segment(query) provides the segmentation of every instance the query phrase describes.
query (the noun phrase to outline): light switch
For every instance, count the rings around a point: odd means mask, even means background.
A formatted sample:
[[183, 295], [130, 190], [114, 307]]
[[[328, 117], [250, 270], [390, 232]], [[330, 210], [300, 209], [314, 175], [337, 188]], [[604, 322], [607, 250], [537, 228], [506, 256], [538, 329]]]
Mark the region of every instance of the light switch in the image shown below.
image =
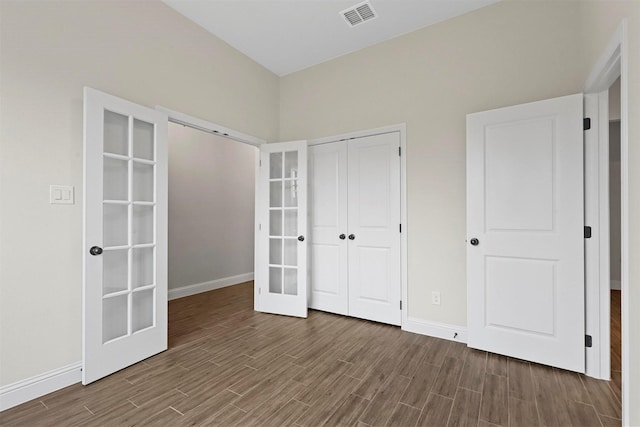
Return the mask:
[[72, 186], [54, 185], [50, 185], [50, 204], [74, 204], [74, 187]]

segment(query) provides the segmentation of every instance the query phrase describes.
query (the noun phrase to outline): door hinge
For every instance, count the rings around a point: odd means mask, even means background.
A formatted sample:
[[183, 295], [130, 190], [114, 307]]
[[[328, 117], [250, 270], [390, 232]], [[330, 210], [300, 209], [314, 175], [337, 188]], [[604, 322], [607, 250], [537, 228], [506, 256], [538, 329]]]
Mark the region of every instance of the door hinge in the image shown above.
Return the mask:
[[402, 310], [402, 301], [400, 301], [400, 310]]
[[402, 231], [402, 227], [400, 223], [399, 225], [399, 231], [401, 234]]
[[589, 118], [584, 118], [583, 121], [583, 130], [587, 130], [591, 129], [591, 119]]
[[262, 162], [260, 158], [259, 163], [260, 168], [262, 166]]
[[593, 347], [592, 346], [592, 336], [590, 335], [585, 335], [585, 346], [589, 348]]
[[587, 239], [591, 238], [592, 236], [592, 230], [590, 226], [585, 226], [584, 229], [584, 238]]
[[261, 288], [258, 288], [259, 294], [261, 294]]
[[398, 147], [398, 155], [401, 156], [401, 147]]

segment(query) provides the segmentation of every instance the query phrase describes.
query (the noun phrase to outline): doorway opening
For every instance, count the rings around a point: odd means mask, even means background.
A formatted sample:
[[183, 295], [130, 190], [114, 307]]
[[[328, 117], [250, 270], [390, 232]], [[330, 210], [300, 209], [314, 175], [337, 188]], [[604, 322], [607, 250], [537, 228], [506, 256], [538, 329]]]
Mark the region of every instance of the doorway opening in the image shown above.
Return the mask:
[[[188, 115], [157, 107], [168, 115], [168, 274], [168, 299], [171, 300], [252, 281], [254, 277], [254, 221], [256, 160], [258, 156], [258, 147], [264, 141]], [[176, 339], [194, 335], [179, 328], [182, 323], [173, 318], [171, 324], [173, 328], [168, 331], [170, 348], [177, 344]], [[173, 310], [173, 317], [184, 315]]]
[[608, 89], [609, 120], [608, 125], [609, 159], [609, 258], [610, 316], [610, 372], [612, 384], [612, 388], [621, 399], [622, 377], [622, 362], [621, 307], [623, 295], [621, 289], [621, 167], [620, 146], [621, 128], [620, 77]]

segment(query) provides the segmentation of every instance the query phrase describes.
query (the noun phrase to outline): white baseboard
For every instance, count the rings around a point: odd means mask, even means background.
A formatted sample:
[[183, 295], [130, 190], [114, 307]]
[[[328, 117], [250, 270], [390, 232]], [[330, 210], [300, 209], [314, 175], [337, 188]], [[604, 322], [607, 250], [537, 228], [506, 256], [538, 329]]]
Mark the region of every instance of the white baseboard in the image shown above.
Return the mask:
[[610, 279], [610, 289], [615, 290], [621, 290], [621, 282], [620, 280], [616, 280]]
[[168, 299], [171, 300], [180, 298], [225, 287], [234, 285], [249, 281], [254, 279], [254, 273], [251, 272], [200, 283], [168, 289]]
[[77, 362], [15, 383], [0, 388], [0, 412], [5, 410], [45, 395], [81, 381], [81, 362]]
[[402, 325], [402, 330], [423, 335], [466, 343], [467, 341], [467, 328], [459, 326], [436, 322], [428, 321], [410, 317], [407, 320], [406, 324]]

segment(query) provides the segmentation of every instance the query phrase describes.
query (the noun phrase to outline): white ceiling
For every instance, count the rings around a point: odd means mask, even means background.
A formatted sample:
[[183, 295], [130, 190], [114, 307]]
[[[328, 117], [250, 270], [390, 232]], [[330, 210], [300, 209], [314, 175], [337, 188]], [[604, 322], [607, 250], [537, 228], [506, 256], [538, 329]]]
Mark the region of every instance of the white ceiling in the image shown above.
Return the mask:
[[361, 0], [161, 0], [166, 4], [276, 74], [282, 76], [364, 48], [418, 29], [472, 11], [500, 0], [373, 0], [369, 1], [378, 17], [353, 27], [348, 25], [340, 12], [361, 2]]

